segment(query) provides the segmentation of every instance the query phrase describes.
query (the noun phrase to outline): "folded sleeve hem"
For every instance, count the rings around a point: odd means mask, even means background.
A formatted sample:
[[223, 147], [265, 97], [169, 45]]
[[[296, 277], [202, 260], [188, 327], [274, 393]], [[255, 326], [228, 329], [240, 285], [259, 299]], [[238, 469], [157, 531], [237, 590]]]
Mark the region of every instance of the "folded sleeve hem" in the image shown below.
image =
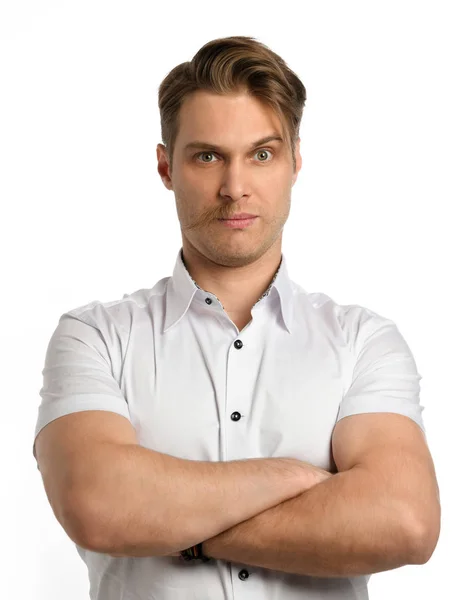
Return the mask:
[[35, 442], [38, 435], [45, 426], [54, 420], [62, 416], [76, 412], [91, 410], [102, 410], [116, 413], [125, 417], [130, 421], [130, 415], [128, 405], [124, 399], [111, 396], [104, 397], [99, 394], [84, 394], [82, 395], [75, 395], [58, 400], [54, 400], [48, 404], [42, 404], [39, 408], [39, 414], [35, 430], [33, 445], [33, 452], [35, 459]]
[[401, 414], [408, 417], [417, 423], [425, 435], [426, 432], [421, 413], [424, 408], [422, 405], [416, 404], [411, 407], [407, 405], [406, 400], [398, 400], [395, 398], [384, 398], [384, 402], [379, 398], [377, 402], [373, 401], [367, 397], [360, 397], [353, 399], [349, 397], [341, 405], [338, 413], [337, 422], [347, 416], [363, 413], [374, 413], [389, 412]]

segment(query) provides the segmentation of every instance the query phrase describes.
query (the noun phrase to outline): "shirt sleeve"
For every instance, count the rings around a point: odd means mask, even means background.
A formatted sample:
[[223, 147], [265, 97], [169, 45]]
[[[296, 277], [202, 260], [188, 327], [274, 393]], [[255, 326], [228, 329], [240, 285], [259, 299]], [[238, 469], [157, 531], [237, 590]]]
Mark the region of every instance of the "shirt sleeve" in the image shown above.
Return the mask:
[[420, 383], [422, 376], [418, 372], [416, 363], [410, 348], [394, 322], [366, 309], [355, 313], [351, 320], [349, 339], [354, 350], [355, 360], [352, 381], [340, 404], [337, 421], [347, 416], [360, 413], [392, 412], [404, 415], [415, 421], [426, 436], [426, 432], [422, 416], [423, 407], [420, 403]]
[[33, 454], [36, 459], [35, 440], [40, 431], [50, 422], [66, 414], [88, 410], [105, 410], [117, 413], [131, 420], [128, 405], [113, 374], [110, 352], [99, 329], [74, 314], [66, 313], [61, 316], [48, 344], [43, 372], [43, 386], [39, 393], [42, 399], [38, 410], [33, 447]]

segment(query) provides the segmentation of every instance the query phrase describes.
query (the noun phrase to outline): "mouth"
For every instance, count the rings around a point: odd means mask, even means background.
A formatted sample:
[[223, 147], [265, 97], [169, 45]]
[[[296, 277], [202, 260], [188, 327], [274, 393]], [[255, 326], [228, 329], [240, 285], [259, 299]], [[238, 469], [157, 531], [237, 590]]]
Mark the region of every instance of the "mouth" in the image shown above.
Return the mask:
[[258, 217], [256, 216], [252, 216], [249, 218], [242, 218], [220, 219], [217, 220], [223, 224], [221, 225], [231, 228], [235, 228], [240, 229], [245, 228], [251, 225], [255, 222]]
[[224, 219], [220, 219], [223, 220], [244, 220], [254, 218], [257, 216], [252, 214], [246, 213], [240, 213], [230, 216], [231, 217]]

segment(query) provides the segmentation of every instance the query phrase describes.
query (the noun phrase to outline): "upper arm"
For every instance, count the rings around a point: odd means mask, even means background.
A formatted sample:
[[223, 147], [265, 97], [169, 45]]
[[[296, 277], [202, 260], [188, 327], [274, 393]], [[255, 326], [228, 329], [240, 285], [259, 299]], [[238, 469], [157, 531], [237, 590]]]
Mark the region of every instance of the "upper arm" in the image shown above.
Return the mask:
[[113, 412], [97, 410], [88, 410], [65, 415], [53, 421], [44, 427], [37, 436], [35, 445], [37, 460], [47, 496], [56, 518], [73, 541], [82, 545], [90, 538], [89, 532], [84, 531], [85, 519], [85, 507], [81, 500], [80, 490], [84, 489], [85, 481], [90, 480], [91, 456], [97, 446], [102, 443], [125, 444], [138, 444], [135, 429], [126, 418]]
[[61, 319], [49, 342], [45, 362], [43, 388], [39, 391], [42, 398], [36, 428], [33, 449], [42, 478], [48, 499], [56, 517], [70, 537], [78, 543], [82, 539], [77, 529], [83, 521], [85, 507], [79, 499], [87, 496], [79, 493], [86, 488], [86, 482], [91, 481], [92, 457], [96, 445], [103, 443], [124, 444], [138, 444], [136, 433], [130, 421], [127, 403], [113, 374], [110, 350], [105, 343], [104, 337], [98, 329], [76, 318], [67, 317]]
[[438, 539], [440, 527], [440, 504], [439, 491], [433, 461], [422, 430], [412, 419], [400, 414], [380, 412], [356, 414], [341, 419], [335, 426], [332, 436], [332, 450], [334, 459], [339, 471], [345, 471], [356, 467], [365, 469], [371, 476], [371, 485], [380, 486], [381, 492], [386, 494], [389, 502], [400, 508], [402, 519], [408, 519], [410, 526], [432, 551]]
[[334, 460], [339, 471], [357, 468], [366, 470], [372, 485], [380, 486], [381, 493], [385, 494], [386, 502], [399, 507], [417, 530], [426, 532], [432, 542], [438, 537], [440, 522], [439, 492], [432, 458], [427, 443], [421, 415], [423, 408], [420, 404], [420, 375], [410, 348], [394, 323], [370, 311], [358, 311], [350, 313], [349, 337], [348, 341], [356, 356], [352, 382], [340, 405], [338, 417], [332, 435], [332, 451]]
[[345, 417], [336, 423], [332, 436], [332, 450], [334, 460], [339, 471], [346, 471], [358, 465], [376, 468], [378, 463], [382, 463], [385, 459], [416, 460], [432, 474], [433, 465], [430, 453], [422, 430], [414, 421], [404, 415], [386, 412], [378, 413], [361, 413]]

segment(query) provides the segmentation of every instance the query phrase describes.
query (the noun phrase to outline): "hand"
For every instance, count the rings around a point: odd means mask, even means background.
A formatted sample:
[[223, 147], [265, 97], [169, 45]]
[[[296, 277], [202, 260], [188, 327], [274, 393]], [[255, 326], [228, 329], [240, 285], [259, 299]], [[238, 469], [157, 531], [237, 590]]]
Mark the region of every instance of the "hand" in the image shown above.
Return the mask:
[[305, 486], [305, 491], [327, 479], [333, 475], [333, 474], [321, 468], [302, 460], [294, 458], [283, 458], [289, 465], [293, 465], [296, 472], [299, 473], [301, 480]]
[[306, 474], [306, 481], [309, 489], [319, 483], [334, 475], [330, 472], [326, 471], [326, 470], [306, 462], [303, 462]]

